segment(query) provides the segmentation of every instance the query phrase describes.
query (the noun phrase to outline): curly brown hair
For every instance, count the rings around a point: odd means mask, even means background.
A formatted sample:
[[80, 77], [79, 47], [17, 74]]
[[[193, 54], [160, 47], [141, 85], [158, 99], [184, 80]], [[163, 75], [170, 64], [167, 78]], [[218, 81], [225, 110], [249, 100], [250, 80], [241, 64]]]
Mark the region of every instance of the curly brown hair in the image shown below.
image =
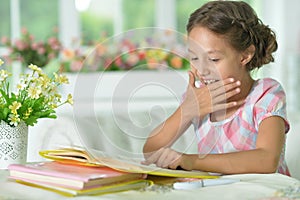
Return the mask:
[[247, 65], [247, 69], [250, 71], [256, 68], [258, 69], [264, 65], [275, 61], [272, 53], [277, 50], [278, 46], [275, 33], [266, 25], [264, 25], [255, 12], [247, 3], [240, 1], [210, 1], [195, 11], [191, 14], [186, 28], [188, 33], [195, 27], [199, 26], [207, 28], [217, 34], [223, 35], [227, 38], [229, 43], [238, 51], [245, 51], [250, 45], [254, 45], [255, 49], [255, 53], [251, 61]]

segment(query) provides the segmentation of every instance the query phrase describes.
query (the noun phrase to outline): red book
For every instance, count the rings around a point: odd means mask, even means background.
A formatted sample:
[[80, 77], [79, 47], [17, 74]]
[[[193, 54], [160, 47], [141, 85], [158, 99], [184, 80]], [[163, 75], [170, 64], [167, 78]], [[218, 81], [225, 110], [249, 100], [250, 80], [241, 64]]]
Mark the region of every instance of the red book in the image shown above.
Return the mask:
[[53, 161], [53, 162], [32, 163], [28, 164], [12, 164], [8, 167], [10, 175], [10, 178], [18, 180], [37, 181], [42, 183], [51, 184], [58, 186], [80, 190], [84, 189], [88, 189], [96, 187], [128, 181], [143, 179], [147, 176], [141, 173], [131, 173], [118, 171], [108, 167], [100, 166], [90, 166], [72, 165]]

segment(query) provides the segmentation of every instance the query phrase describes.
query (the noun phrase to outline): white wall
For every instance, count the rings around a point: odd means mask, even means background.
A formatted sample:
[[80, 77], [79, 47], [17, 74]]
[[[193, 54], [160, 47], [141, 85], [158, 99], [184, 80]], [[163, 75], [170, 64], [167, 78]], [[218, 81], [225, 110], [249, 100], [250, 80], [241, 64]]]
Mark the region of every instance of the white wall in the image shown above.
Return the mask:
[[293, 176], [300, 179], [300, 137], [300, 116], [299, 118], [300, 105], [299, 101], [300, 97], [299, 83], [300, 79], [300, 25], [299, 21], [300, 17], [300, 11], [299, 13], [300, 4], [300, 0], [263, 0], [263, 21], [276, 31], [278, 39], [279, 48], [275, 58], [276, 59], [274, 64], [264, 67], [269, 69], [264, 70], [264, 75], [274, 77], [282, 83], [286, 91], [287, 97], [287, 101], [288, 115], [291, 127], [290, 131], [287, 135], [287, 143], [286, 152], [287, 162]]

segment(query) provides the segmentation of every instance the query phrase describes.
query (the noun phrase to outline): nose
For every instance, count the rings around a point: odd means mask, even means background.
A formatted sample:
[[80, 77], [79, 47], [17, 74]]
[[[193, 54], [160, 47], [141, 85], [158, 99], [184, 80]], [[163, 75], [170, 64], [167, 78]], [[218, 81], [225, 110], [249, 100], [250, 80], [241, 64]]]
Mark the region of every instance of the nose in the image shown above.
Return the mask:
[[205, 76], [209, 74], [210, 72], [208, 68], [206, 67], [208, 66], [199, 66], [197, 69], [199, 73], [201, 76]]
[[200, 51], [195, 57], [191, 57], [190, 62], [193, 68], [197, 70], [199, 75], [201, 75], [203, 77], [208, 75], [212, 73], [212, 72], [210, 71], [214, 69], [213, 64], [208, 57], [207, 54]]
[[206, 75], [210, 74], [210, 70], [209, 63], [206, 62], [202, 60], [198, 60], [198, 62], [192, 64], [194, 68], [198, 71], [199, 75], [204, 76], [208, 76]]

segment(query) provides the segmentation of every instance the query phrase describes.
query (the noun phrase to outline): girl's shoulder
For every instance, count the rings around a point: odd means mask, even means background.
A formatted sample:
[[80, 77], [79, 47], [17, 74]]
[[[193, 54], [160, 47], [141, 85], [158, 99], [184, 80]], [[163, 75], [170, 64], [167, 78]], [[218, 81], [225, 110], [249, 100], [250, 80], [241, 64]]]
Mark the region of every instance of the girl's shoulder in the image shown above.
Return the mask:
[[258, 104], [256, 103], [263, 104], [267, 104], [271, 102], [285, 101], [286, 96], [284, 90], [282, 86], [277, 80], [270, 78], [264, 78], [256, 80], [249, 95], [249, 99], [248, 99], [251, 103], [252, 104]]
[[277, 86], [275, 87], [280, 86], [281, 88], [281, 84], [276, 80], [272, 78], [264, 78], [256, 80], [257, 85], [263, 85], [265, 87], [272, 87]]
[[283, 92], [284, 94], [284, 90], [282, 86], [277, 80], [270, 78], [264, 78], [256, 80], [254, 84], [252, 89], [252, 93], [257, 94], [255, 95], [261, 94], [278, 93], [279, 91], [279, 93]]

